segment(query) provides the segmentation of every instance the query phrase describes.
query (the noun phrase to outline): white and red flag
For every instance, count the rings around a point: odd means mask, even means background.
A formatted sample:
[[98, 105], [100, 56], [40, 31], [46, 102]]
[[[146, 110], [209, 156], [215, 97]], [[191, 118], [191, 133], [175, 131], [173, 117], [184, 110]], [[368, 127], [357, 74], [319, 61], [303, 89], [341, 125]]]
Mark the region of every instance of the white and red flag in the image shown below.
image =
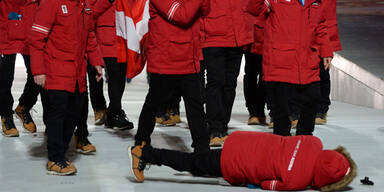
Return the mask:
[[116, 0], [116, 29], [118, 41], [117, 55], [119, 63], [127, 63], [127, 77], [132, 78], [141, 73], [145, 65], [146, 59], [144, 51], [144, 44], [146, 40], [148, 31], [149, 9], [149, 0]]

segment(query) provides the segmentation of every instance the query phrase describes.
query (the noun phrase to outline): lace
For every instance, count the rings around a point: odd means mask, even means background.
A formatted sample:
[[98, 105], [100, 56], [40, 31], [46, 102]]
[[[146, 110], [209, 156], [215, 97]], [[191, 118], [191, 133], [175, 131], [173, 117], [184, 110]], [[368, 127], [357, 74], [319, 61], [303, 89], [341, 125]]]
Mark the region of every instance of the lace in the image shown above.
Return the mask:
[[55, 164], [61, 168], [62, 169], [67, 167], [68, 165], [68, 163], [64, 160], [62, 161], [58, 161], [53, 163]]
[[23, 122], [27, 124], [31, 122], [33, 122], [31, 115], [28, 111], [24, 110], [23, 110], [20, 112], [23, 118]]
[[13, 118], [12, 116], [8, 117], [5, 117], [5, 119], [4, 124], [6, 129], [9, 130], [16, 127], [14, 123]]

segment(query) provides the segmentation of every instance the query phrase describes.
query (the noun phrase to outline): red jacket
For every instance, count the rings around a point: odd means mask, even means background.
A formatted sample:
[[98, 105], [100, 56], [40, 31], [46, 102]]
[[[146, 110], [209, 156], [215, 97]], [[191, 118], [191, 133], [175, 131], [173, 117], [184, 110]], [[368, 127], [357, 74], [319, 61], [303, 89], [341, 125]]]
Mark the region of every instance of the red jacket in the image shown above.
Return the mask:
[[333, 51], [338, 51], [342, 50], [342, 48], [339, 37], [338, 26], [337, 18], [336, 5], [336, 0], [323, 0], [324, 6], [325, 15], [326, 22], [325, 22], [328, 28], [328, 32]]
[[238, 47], [243, 46], [249, 44], [253, 42], [253, 32], [251, 16], [247, 13], [245, 9], [247, 0], [211, 0], [211, 10], [209, 14], [205, 17], [203, 17], [201, 24], [201, 31], [202, 47]]
[[34, 19], [37, 9], [39, 5], [39, 0], [25, 0], [25, 2], [22, 13], [23, 15], [23, 22], [25, 35], [24, 44], [23, 48], [21, 53], [24, 54], [29, 55], [29, 50], [28, 37], [30, 37], [31, 33], [31, 28], [33, 24]]
[[300, 136], [284, 137], [268, 133], [254, 132], [238, 131], [231, 134], [225, 142], [222, 150], [221, 159], [221, 171], [225, 180], [234, 185], [253, 184], [260, 185], [262, 189], [275, 190], [303, 190], [312, 184], [312, 180], [314, 175], [315, 163], [318, 156], [322, 151], [322, 143], [317, 137], [311, 136]]
[[148, 25], [148, 38], [146, 43], [147, 65], [148, 72], [162, 74], [187, 74], [198, 73], [200, 70], [199, 62], [200, 50], [200, 28], [199, 17], [203, 14], [209, 13], [209, 1], [203, 0], [191, 0], [187, 1], [175, 0], [150, 0], [150, 6], [149, 10], [150, 14], [150, 19]]
[[92, 0], [93, 8], [94, 9], [93, 13], [96, 20], [96, 28], [95, 32], [96, 32], [97, 41], [104, 57], [112, 57], [117, 58], [117, 43], [116, 26], [115, 7], [115, 3], [113, 4], [110, 3], [109, 0]]
[[264, 15], [260, 15], [254, 18], [254, 41], [251, 46], [251, 53], [256, 54], [262, 55], [263, 51], [264, 32], [265, 20], [265, 19]]
[[332, 57], [333, 55], [330, 45], [324, 18], [322, 2], [318, 0], [307, 0], [304, 7], [296, 0], [261, 0], [251, 0], [248, 6], [248, 11], [256, 15], [265, 14], [267, 18], [265, 23], [263, 53], [263, 77], [264, 81], [286, 82], [296, 84], [308, 84], [312, 82], [319, 81], [319, 64], [320, 60], [319, 55], [322, 57]]
[[42, 0], [38, 9], [32, 29], [30, 42], [31, 62], [31, 66], [33, 75], [46, 74], [46, 79], [45, 88], [51, 90], [62, 90], [70, 92], [75, 92], [76, 88], [76, 83], [78, 83], [80, 92], [86, 91], [86, 53], [88, 58], [93, 66], [102, 66], [103, 62], [100, 50], [99, 50], [93, 30], [92, 19], [93, 19], [91, 6], [87, 0]]
[[1, 0], [0, 3], [0, 54], [12, 54], [21, 53], [23, 49], [25, 37], [24, 24], [23, 25], [24, 16], [22, 16], [21, 20], [8, 20], [8, 16], [10, 12], [15, 12], [22, 15], [22, 9], [26, 0]]

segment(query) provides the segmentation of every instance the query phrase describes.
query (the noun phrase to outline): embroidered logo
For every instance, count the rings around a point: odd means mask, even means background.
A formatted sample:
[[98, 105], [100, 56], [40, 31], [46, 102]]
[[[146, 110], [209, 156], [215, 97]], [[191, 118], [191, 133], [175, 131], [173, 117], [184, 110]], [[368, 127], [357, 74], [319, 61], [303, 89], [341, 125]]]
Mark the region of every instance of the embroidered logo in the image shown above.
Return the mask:
[[63, 14], [68, 14], [67, 6], [65, 5], [63, 5], [61, 6]]

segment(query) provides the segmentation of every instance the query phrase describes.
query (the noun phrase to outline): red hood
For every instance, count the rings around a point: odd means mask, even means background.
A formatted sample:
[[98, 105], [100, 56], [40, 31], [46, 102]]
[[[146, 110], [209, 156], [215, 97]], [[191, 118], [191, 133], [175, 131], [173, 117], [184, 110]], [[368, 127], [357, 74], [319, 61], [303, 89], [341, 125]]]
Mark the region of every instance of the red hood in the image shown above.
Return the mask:
[[340, 153], [333, 150], [323, 150], [318, 156], [315, 166], [314, 171], [314, 176], [312, 186], [318, 188], [340, 181], [344, 176], [348, 174], [350, 167], [349, 163], [345, 157]]

